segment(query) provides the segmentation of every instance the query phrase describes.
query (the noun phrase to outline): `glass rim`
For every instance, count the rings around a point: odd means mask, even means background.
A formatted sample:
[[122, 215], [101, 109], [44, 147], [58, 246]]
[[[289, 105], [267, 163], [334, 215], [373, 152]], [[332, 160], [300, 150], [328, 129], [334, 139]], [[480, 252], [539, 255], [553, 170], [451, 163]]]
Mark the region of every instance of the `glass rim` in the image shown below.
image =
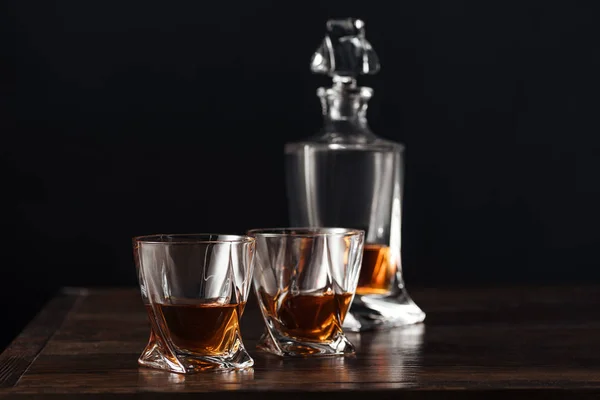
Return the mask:
[[277, 227], [275, 228], [257, 228], [248, 230], [246, 234], [251, 237], [257, 236], [266, 237], [312, 237], [335, 236], [349, 237], [354, 236], [364, 236], [365, 231], [360, 229], [335, 227]]
[[133, 243], [170, 245], [179, 244], [242, 244], [255, 242], [254, 238], [248, 235], [227, 234], [219, 233], [192, 233], [188, 234], [184, 233], [180, 233], [176, 234], [153, 234], [136, 236], [132, 238]]

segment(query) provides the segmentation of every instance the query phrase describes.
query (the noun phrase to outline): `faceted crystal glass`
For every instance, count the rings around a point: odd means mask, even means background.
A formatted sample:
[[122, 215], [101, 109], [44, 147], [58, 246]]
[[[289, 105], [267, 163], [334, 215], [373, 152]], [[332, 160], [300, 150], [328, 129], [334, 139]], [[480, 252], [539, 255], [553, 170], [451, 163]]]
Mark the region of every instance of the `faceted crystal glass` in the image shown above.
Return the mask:
[[364, 231], [339, 228], [281, 228], [252, 230], [247, 233], [256, 239], [256, 266], [253, 277], [255, 291], [266, 326], [266, 330], [260, 340], [258, 347], [263, 350], [281, 356], [321, 356], [354, 354], [354, 348], [343, 333], [342, 325], [354, 297], [361, 263], [364, 237]]
[[241, 369], [250, 367], [254, 364], [243, 344], [240, 329], [240, 321], [248, 296], [254, 264], [255, 240], [247, 236], [208, 234], [189, 235], [157, 235], [137, 237], [133, 239], [135, 261], [143, 300], [147, 311], [151, 327], [149, 342], [137, 362], [142, 366], [160, 369], [183, 374], [211, 370]]

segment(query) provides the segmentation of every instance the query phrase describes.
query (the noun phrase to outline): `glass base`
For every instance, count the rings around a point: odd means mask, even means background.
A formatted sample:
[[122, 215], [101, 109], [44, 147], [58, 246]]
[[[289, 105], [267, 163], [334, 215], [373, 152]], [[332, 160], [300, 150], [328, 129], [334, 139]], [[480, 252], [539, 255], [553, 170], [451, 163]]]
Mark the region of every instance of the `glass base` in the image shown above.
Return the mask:
[[385, 329], [414, 324], [424, 321], [426, 315], [413, 301], [408, 294], [405, 288], [398, 288], [397, 292], [387, 295], [356, 295], [354, 299], [350, 310], [343, 323], [343, 330], [353, 332], [360, 332]]
[[343, 334], [338, 335], [335, 339], [329, 342], [302, 342], [291, 338], [278, 336], [273, 337], [266, 331], [261, 337], [257, 346], [260, 350], [284, 357], [346, 356], [355, 355], [355, 348]]
[[137, 362], [140, 366], [158, 369], [181, 374], [191, 374], [206, 371], [226, 371], [249, 368], [253, 366], [254, 362], [244, 347], [240, 339], [233, 347], [236, 351], [228, 355], [208, 356], [176, 351], [172, 350], [161, 340], [157, 340], [155, 335], [151, 335], [150, 340]]

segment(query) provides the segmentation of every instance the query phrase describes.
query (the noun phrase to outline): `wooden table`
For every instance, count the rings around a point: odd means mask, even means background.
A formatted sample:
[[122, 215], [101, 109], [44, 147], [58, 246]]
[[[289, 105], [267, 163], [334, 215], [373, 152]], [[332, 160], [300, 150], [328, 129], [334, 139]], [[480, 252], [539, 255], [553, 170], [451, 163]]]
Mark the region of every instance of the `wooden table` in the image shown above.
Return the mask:
[[147, 340], [149, 329], [138, 289], [66, 289], [52, 300], [0, 357], [0, 398], [102, 398], [120, 394], [122, 398], [209, 398], [272, 399], [329, 398], [334, 395], [371, 398], [420, 399], [569, 398], [600, 398], [600, 287], [534, 287], [412, 290], [413, 297], [427, 313], [427, 323], [389, 331], [348, 335], [359, 351], [355, 358], [282, 359], [256, 351], [255, 345], [262, 329], [262, 322], [256, 305], [249, 305], [242, 321], [244, 342], [256, 361], [252, 371], [228, 373], [208, 373], [186, 376], [137, 367], [137, 359]]

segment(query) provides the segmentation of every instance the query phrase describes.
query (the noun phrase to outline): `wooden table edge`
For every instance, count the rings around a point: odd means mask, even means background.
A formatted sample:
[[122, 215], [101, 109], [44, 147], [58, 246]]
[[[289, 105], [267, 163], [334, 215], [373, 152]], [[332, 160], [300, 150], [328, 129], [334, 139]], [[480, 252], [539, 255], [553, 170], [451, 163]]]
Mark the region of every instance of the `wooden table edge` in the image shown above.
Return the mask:
[[362, 390], [326, 391], [275, 390], [266, 392], [241, 390], [237, 391], [196, 392], [181, 392], [143, 391], [120, 393], [65, 393], [61, 392], [31, 393], [0, 393], [0, 399], [26, 399], [31, 398], [52, 400], [59, 399], [91, 399], [95, 400], [124, 398], [131, 399], [159, 400], [182, 399], [197, 399], [201, 397], [226, 400], [230, 399], [243, 400], [268, 400], [272, 399], [301, 400], [311, 397], [315, 400], [337, 398], [364, 398], [368, 396], [376, 396], [378, 400], [391, 399], [418, 400], [441, 399], [447, 400], [460, 399], [484, 399], [488, 400], [503, 399], [526, 399], [530, 400], [573, 399], [581, 400], [598, 399], [598, 391], [591, 389], [570, 389], [548, 388], [522, 389], [518, 388], [510, 389], [484, 389], [450, 390], [443, 388], [430, 388], [426, 389], [412, 388], [404, 389]]
[[0, 388], [7, 388], [14, 387], [25, 373], [54, 334], [58, 331], [69, 314], [83, 298], [88, 294], [88, 290], [81, 288], [66, 288], [61, 289], [55, 296], [46, 303], [38, 313], [28, 324], [25, 328], [8, 346], [0, 355]]

